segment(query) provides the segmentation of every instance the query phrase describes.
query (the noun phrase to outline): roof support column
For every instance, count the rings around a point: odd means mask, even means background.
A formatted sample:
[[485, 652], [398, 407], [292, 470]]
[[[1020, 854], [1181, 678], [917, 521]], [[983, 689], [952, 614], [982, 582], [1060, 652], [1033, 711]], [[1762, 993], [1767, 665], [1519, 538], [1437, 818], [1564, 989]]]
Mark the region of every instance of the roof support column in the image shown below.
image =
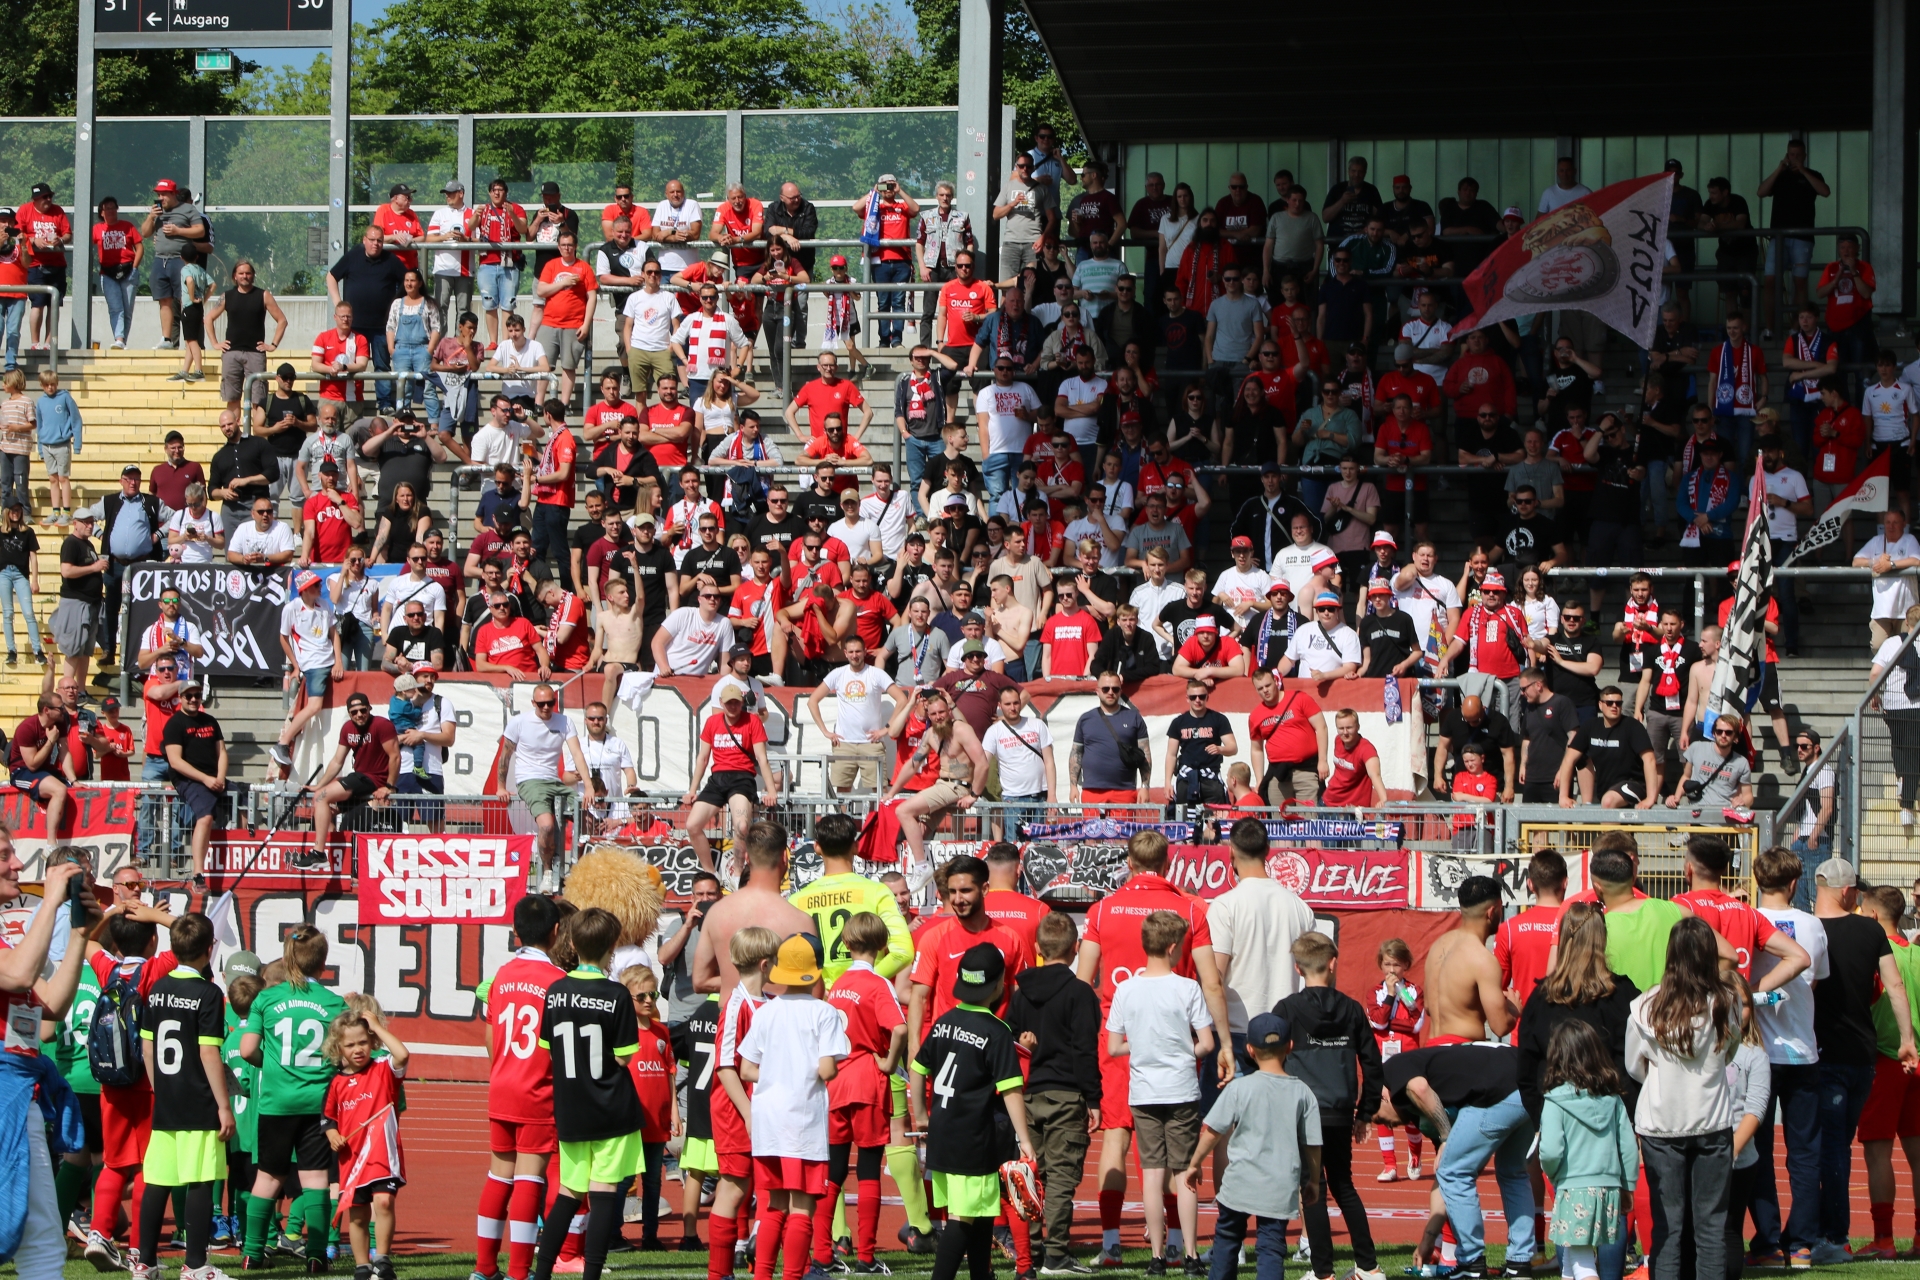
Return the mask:
[[1914, 111], [1908, 78], [1914, 61], [1909, 57], [1916, 24], [1910, 22], [1906, 0], [1874, 0], [1873, 6], [1871, 163], [1869, 171], [1869, 225], [1872, 235], [1871, 257], [1878, 283], [1873, 305], [1877, 314], [1907, 315], [1906, 295], [1913, 290], [1916, 241], [1914, 210], [1916, 194], [1916, 127], [1920, 127]]
[[[991, 218], [992, 201], [1008, 158], [1003, 148], [1003, 101], [1002, 82], [1005, 0], [959, 0], [960, 15], [955, 205], [968, 214], [987, 264], [998, 262], [998, 226]], [[995, 271], [989, 267], [981, 272], [981, 278], [995, 278]]]

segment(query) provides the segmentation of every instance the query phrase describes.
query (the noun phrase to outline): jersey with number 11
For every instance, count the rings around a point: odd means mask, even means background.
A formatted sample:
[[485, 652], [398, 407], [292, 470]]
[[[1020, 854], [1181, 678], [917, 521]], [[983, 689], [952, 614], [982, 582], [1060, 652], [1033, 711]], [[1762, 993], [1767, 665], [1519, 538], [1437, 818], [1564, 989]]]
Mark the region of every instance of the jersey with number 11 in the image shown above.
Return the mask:
[[549, 988], [565, 974], [545, 953], [533, 948], [521, 948], [499, 969], [480, 992], [491, 1034], [491, 1059], [488, 1104], [489, 1118], [515, 1122], [552, 1123], [553, 1115], [551, 1060], [547, 1049], [540, 1046], [540, 1028]]
[[260, 1036], [262, 1061], [257, 1084], [258, 1115], [321, 1115], [334, 1069], [322, 1052], [327, 1030], [334, 1018], [347, 1010], [342, 998], [319, 983], [310, 981], [301, 987], [285, 981], [261, 992], [251, 1007], [243, 1031]]

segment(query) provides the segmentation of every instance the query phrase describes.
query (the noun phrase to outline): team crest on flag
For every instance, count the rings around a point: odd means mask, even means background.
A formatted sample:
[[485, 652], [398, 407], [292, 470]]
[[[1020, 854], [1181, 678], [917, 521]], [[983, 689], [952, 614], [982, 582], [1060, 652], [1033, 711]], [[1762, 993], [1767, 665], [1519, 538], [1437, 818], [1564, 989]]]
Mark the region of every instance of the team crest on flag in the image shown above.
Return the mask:
[[1864, 512], [1875, 516], [1887, 510], [1890, 493], [1890, 454], [1882, 451], [1819, 517], [1782, 563], [1783, 568], [1804, 557], [1812, 555], [1839, 540], [1846, 524], [1856, 512]]
[[1531, 313], [1566, 309], [1588, 311], [1644, 348], [1651, 346], [1657, 322], [1663, 270], [1672, 250], [1667, 238], [1673, 174], [1663, 173], [1613, 184], [1544, 215], [1501, 244], [1460, 286], [1473, 312], [1454, 327], [1456, 335]]
[[1765, 620], [1771, 598], [1773, 570], [1766, 516], [1767, 509], [1764, 468], [1755, 457], [1750, 485], [1748, 517], [1736, 574], [1734, 601], [1723, 629], [1720, 654], [1709, 696], [1709, 707], [1716, 715], [1730, 711], [1745, 713], [1748, 692], [1760, 688], [1765, 654]]

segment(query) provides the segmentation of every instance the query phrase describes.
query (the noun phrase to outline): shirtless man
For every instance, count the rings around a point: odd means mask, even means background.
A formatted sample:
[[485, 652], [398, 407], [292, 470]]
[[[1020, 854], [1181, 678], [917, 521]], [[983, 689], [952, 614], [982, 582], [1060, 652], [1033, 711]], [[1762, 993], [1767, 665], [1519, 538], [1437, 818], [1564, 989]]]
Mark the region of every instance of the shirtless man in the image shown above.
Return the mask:
[[1007, 655], [1005, 674], [1017, 681], [1023, 682], [1029, 679], [1032, 673], [1027, 672], [1024, 655], [1027, 640], [1034, 627], [1033, 612], [1015, 598], [1013, 578], [1004, 574], [994, 576], [990, 583], [990, 604], [986, 611], [988, 635], [997, 640]]
[[1712, 726], [1703, 723], [1710, 704], [1710, 694], [1721, 651], [1722, 628], [1710, 624], [1701, 630], [1698, 641], [1703, 660], [1692, 665], [1689, 672], [1689, 683], [1680, 731], [1680, 749], [1683, 754], [1694, 739], [1705, 734], [1710, 739]]
[[787, 870], [788, 831], [777, 822], [759, 821], [745, 832], [746, 880], [705, 912], [693, 962], [693, 980], [695, 992], [717, 992], [723, 1010], [739, 977], [730, 957], [731, 938], [741, 929], [753, 925], [765, 926], [783, 939], [795, 933], [817, 934], [817, 928], [811, 918], [787, 901], [780, 890]]
[[603, 672], [602, 701], [613, 706], [623, 673], [630, 670], [639, 671], [640, 648], [643, 632], [643, 615], [641, 603], [635, 599], [626, 578], [614, 577], [609, 580], [604, 597], [597, 611], [593, 647], [589, 660], [589, 669], [598, 668]]
[[933, 577], [921, 581], [915, 588], [910, 599], [919, 598], [927, 599], [935, 616], [952, 608], [952, 589], [959, 580], [957, 572], [958, 560], [950, 548], [944, 548], [932, 553]]
[[929, 752], [937, 752], [940, 761], [939, 780], [929, 787], [909, 795], [896, 809], [896, 816], [911, 851], [910, 868], [924, 875], [928, 867], [925, 838], [950, 811], [969, 809], [977, 798], [972, 781], [985, 776], [988, 761], [971, 726], [956, 714], [951, 698], [941, 689], [927, 689], [920, 693], [922, 712], [928, 727], [906, 768], [899, 770], [882, 803], [892, 800], [919, 773]]
[[1506, 1038], [1517, 1020], [1519, 1012], [1503, 990], [1505, 984], [1499, 963], [1486, 946], [1504, 918], [1504, 905], [1498, 882], [1490, 877], [1472, 876], [1463, 882], [1459, 891], [1460, 922], [1431, 945], [1425, 960], [1427, 1007], [1433, 1030], [1424, 1042], [1426, 1046], [1470, 1043], [1486, 1039], [1489, 1029], [1496, 1038]]

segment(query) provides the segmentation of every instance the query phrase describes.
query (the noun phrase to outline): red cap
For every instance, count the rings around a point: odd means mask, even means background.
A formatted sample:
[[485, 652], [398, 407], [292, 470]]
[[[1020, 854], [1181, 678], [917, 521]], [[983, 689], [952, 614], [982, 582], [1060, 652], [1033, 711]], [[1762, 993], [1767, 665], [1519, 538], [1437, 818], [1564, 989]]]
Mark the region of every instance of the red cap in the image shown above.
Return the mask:
[[414, 675], [429, 673], [438, 674], [438, 668], [434, 667], [432, 663], [423, 661], [417, 662], [411, 667], [410, 673]]
[[1244, 549], [1251, 550], [1255, 547], [1251, 538], [1247, 536], [1239, 536], [1233, 538], [1230, 545], [1231, 550], [1236, 551]]
[[1196, 632], [1204, 631], [1213, 632], [1218, 630], [1217, 620], [1212, 615], [1202, 615], [1194, 619], [1194, 628]]
[[178, 187], [175, 181], [171, 179], [161, 179], [154, 184], [153, 190], [157, 193], [177, 193]]
[[1405, 174], [1393, 176], [1390, 185], [1400, 185], [1402, 184], [1411, 185], [1410, 177]]
[[848, 265], [846, 257], [840, 254], [835, 254], [829, 259], [829, 267], [844, 267]]

